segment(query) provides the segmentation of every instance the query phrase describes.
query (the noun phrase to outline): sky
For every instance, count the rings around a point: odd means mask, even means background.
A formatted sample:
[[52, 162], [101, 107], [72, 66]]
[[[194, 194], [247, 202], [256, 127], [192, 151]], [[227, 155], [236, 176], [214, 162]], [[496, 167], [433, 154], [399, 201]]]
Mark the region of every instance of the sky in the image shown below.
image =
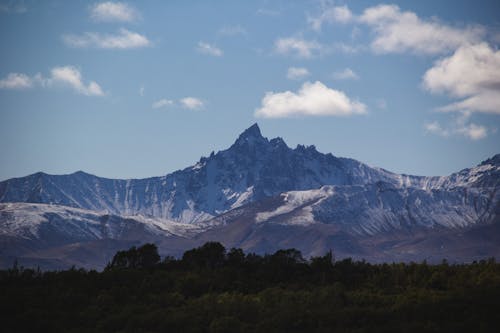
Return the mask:
[[282, 137], [291, 148], [299, 144], [315, 145], [318, 151], [351, 158], [395, 172], [420, 175], [445, 175], [476, 164], [500, 152], [500, 1], [311, 1], [170, 1], [152, 0], [132, 2], [55, 1], [0, 1], [0, 180], [23, 176], [40, 171], [52, 174], [67, 174], [80, 170], [107, 178], [140, 178], [163, 175], [194, 164], [203, 156], [228, 148], [242, 131], [257, 122], [266, 138]]

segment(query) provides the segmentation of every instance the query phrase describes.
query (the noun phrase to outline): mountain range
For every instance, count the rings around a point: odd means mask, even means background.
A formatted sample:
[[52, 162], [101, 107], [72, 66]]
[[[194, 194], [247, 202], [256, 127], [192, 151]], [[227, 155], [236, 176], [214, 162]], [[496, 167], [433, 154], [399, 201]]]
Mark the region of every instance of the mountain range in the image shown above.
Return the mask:
[[51, 175], [40, 173], [0, 182], [0, 266], [11, 266], [14, 259], [25, 265], [46, 268], [62, 268], [74, 265], [90, 268], [102, 268], [116, 250], [146, 242], [155, 242], [163, 255], [179, 255], [185, 250], [209, 240], [221, 241], [226, 247], [240, 247], [247, 251], [262, 253], [293, 247], [302, 251], [305, 256], [321, 255], [332, 249], [337, 257], [350, 257], [379, 262], [384, 261], [437, 260], [470, 261], [500, 254], [500, 153], [478, 165], [447, 176], [429, 177], [396, 174], [380, 168], [374, 168], [355, 160], [318, 152], [315, 147], [299, 145], [292, 150], [281, 138], [268, 139], [262, 136], [258, 125], [254, 124], [242, 133], [229, 148], [202, 158], [194, 165], [161, 177], [122, 180], [97, 177], [80, 171], [69, 175]]

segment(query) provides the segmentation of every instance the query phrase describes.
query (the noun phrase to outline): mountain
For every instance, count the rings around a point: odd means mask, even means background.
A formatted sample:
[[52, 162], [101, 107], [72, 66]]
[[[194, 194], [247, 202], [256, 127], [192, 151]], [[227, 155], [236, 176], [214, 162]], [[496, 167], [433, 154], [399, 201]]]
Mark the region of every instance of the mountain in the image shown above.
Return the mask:
[[[59, 176], [40, 173], [0, 182], [0, 219], [0, 258], [14, 257], [48, 259], [47, 266], [71, 263], [85, 264], [70, 246], [77, 243], [78, 253], [87, 252], [87, 262], [103, 264], [103, 257], [95, 256], [110, 243], [156, 241], [163, 254], [179, 254], [185, 249], [208, 240], [221, 240], [228, 246], [235, 246], [260, 253], [284, 247], [297, 247], [307, 255], [319, 255], [333, 248], [340, 255], [383, 261], [425, 259], [435, 255], [457, 259], [472, 259], [487, 255], [497, 255], [500, 243], [488, 235], [500, 222], [500, 155], [496, 155], [478, 165], [447, 176], [429, 177], [396, 174], [383, 169], [371, 167], [355, 160], [318, 152], [314, 146], [289, 148], [281, 138], [268, 139], [262, 136], [258, 125], [254, 124], [242, 133], [229, 148], [202, 158], [193, 166], [159, 177], [123, 180], [101, 178], [82, 172]], [[61, 262], [49, 261], [68, 252], [73, 254]], [[447, 248], [452, 243], [460, 246]]]
[[134, 215], [139, 214], [191, 223], [207, 219], [238, 206], [287, 191], [318, 188], [324, 185], [357, 185], [366, 184], [381, 180], [396, 183], [402, 180], [398, 176], [381, 169], [372, 168], [355, 160], [335, 157], [330, 154], [319, 153], [314, 146], [305, 147], [300, 145], [293, 149], [289, 148], [280, 137], [270, 140], [263, 137], [258, 126], [255, 124], [242, 133], [230, 148], [200, 159], [195, 165], [162, 177], [142, 179], [116, 180], [97, 177], [80, 171], [73, 174], [58, 176], [37, 173], [26, 177], [11, 179], [0, 183], [0, 202], [18, 202], [49, 203], [91, 210], [105, 210], [114, 214]]

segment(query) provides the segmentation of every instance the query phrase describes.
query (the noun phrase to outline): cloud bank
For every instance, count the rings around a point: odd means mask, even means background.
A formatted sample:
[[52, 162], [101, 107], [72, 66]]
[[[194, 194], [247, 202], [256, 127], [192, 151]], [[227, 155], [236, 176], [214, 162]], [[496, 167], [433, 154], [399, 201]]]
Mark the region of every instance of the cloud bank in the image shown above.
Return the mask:
[[[382, 4], [366, 8], [360, 15], [353, 14], [347, 6], [322, 6], [322, 12], [317, 16], [307, 18], [312, 29], [319, 32], [323, 25], [335, 23], [354, 23], [356, 28], [360, 25], [368, 27], [373, 37], [369, 45], [372, 51], [379, 54], [402, 53], [441, 57], [425, 73], [422, 78], [422, 87], [433, 94], [443, 94], [458, 100], [437, 109], [440, 111], [451, 112], [458, 112], [462, 114], [445, 126], [437, 122], [426, 123], [424, 127], [427, 132], [445, 137], [458, 134], [473, 140], [478, 140], [487, 136], [490, 131], [484, 126], [469, 122], [470, 115], [475, 112], [494, 114], [500, 114], [500, 51], [485, 40], [493, 35], [485, 27], [478, 25], [452, 25], [442, 22], [436, 18], [427, 19], [419, 17], [415, 12], [401, 10], [397, 5]], [[356, 78], [355, 73], [347, 70], [335, 73], [333, 78], [340, 79]]]

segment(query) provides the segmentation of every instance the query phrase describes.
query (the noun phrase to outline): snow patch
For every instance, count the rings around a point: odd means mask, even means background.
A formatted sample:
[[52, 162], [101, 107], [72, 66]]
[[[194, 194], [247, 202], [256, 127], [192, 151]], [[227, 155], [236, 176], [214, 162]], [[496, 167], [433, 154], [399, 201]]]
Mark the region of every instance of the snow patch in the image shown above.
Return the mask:
[[284, 204], [273, 211], [263, 212], [257, 213], [255, 220], [256, 223], [261, 223], [267, 221], [272, 218], [289, 213], [300, 208], [301, 212], [289, 219], [287, 224], [310, 224], [315, 222], [311, 206], [299, 207], [312, 203], [315, 205], [319, 204], [321, 201], [329, 196], [333, 195], [333, 187], [329, 186], [325, 186], [316, 190], [296, 191], [287, 192], [281, 195], [284, 200]]

